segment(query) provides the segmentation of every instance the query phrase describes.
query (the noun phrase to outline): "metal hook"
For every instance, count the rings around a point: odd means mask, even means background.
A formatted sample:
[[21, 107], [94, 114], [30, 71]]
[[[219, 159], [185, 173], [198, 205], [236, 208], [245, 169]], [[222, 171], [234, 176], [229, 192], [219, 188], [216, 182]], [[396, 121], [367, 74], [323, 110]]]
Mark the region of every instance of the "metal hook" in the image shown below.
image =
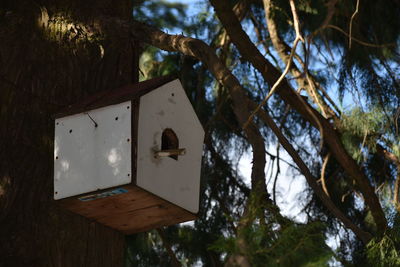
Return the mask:
[[86, 116], [87, 114], [90, 119], [91, 119], [95, 126], [96, 129], [98, 126], [97, 122], [91, 117], [89, 113], [85, 112]]

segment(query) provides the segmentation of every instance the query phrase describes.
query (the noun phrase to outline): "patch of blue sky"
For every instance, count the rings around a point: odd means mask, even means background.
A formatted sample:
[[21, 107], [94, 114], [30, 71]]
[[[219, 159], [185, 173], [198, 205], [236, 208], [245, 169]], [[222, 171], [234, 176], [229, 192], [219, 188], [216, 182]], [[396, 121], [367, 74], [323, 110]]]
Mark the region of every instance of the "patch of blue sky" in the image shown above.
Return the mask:
[[203, 39], [207, 36], [207, 32], [195, 32], [191, 31], [186, 27], [189, 25], [195, 25], [202, 21], [211, 17], [207, 15], [210, 10], [207, 9], [208, 5], [205, 1], [195, 0], [185, 0], [177, 1], [171, 0], [167, 0], [163, 2], [174, 3], [179, 3], [185, 5], [186, 16], [183, 21], [184, 24], [180, 27], [171, 28], [167, 29], [169, 34], [184, 34], [187, 36], [195, 38]]

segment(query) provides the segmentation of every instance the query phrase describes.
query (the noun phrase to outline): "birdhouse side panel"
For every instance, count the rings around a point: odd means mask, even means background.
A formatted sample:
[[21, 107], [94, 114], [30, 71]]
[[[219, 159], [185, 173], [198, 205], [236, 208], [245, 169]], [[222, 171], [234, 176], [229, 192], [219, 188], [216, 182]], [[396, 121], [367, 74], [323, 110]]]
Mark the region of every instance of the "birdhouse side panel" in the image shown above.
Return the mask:
[[56, 119], [55, 124], [54, 165], [54, 199], [60, 199], [111, 187], [130, 183], [132, 178], [131, 163], [131, 107], [132, 109], [131, 101], [126, 102]]
[[[201, 169], [202, 149], [204, 136], [204, 132], [187, 96], [179, 81], [175, 80], [141, 97], [140, 102], [138, 130], [137, 173], [137, 185], [193, 213], [197, 213], [199, 204], [200, 176]], [[184, 153], [183, 155], [168, 156], [167, 150], [171, 150]], [[177, 136], [172, 139], [169, 144], [163, 144], [168, 135]], [[162, 137], [165, 132], [170, 132], [167, 136]]]

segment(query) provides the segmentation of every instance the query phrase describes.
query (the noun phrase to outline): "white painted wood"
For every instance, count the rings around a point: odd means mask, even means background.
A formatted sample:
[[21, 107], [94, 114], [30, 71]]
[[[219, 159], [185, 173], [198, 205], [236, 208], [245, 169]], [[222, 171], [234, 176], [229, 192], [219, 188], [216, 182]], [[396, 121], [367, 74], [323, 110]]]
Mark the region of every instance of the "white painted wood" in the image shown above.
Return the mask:
[[[131, 100], [123, 103], [93, 110], [86, 113], [82, 113], [57, 119], [55, 123], [54, 166], [54, 199], [60, 199], [97, 190], [130, 183], [132, 178], [131, 167]], [[95, 128], [95, 122], [99, 125]]]
[[[193, 213], [197, 213], [199, 205], [200, 176], [204, 131], [183, 88], [178, 80], [174, 80], [143, 96], [140, 99], [138, 130], [137, 173], [137, 185]], [[168, 157], [154, 157], [154, 152], [161, 150], [161, 138], [163, 130], [170, 127], [176, 134], [179, 140], [179, 148], [185, 148], [185, 155], [178, 156], [178, 161]]]

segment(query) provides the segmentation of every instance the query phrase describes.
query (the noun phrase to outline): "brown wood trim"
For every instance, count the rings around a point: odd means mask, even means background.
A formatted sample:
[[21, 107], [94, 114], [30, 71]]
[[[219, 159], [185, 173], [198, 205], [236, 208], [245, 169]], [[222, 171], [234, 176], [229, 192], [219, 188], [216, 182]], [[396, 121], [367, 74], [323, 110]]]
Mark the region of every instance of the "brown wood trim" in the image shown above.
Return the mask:
[[139, 41], [132, 38], [131, 40], [132, 58], [132, 78], [131, 82], [134, 84], [138, 83], [139, 81], [139, 64], [142, 47], [142, 46]]
[[134, 84], [127, 85], [123, 87], [113, 90], [108, 90], [100, 92], [89, 97], [77, 103], [70, 105], [66, 107], [58, 113], [54, 115], [54, 119], [80, 113], [98, 108], [120, 103], [138, 98], [143, 95], [148, 93], [157, 88], [176, 79], [176, 76], [170, 75], [152, 79], [138, 83]]
[[132, 180], [131, 184], [136, 185], [137, 183], [137, 158], [138, 136], [138, 124], [139, 116], [140, 98], [135, 98], [137, 99], [132, 100], [131, 127], [131, 133], [132, 139], [131, 146], [132, 144], [131, 151], [131, 164]]

